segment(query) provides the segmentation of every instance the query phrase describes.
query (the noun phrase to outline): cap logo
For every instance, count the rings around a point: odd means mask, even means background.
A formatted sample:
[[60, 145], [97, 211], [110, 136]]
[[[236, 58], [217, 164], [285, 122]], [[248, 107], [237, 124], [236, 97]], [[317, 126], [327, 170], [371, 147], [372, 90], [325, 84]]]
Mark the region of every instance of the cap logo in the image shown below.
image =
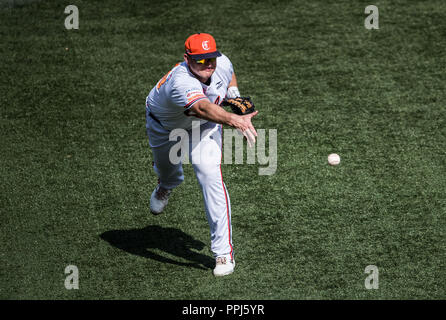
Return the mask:
[[209, 40], [205, 40], [207, 41], [203, 41], [202, 44], [202, 48], [205, 50], [209, 50]]

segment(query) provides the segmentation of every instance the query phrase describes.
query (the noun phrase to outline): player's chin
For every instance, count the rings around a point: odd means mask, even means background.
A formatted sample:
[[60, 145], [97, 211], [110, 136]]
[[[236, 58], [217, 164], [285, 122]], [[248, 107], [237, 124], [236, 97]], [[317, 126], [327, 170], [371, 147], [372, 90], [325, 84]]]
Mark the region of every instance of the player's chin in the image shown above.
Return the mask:
[[207, 79], [211, 77], [215, 70], [216, 69], [205, 69], [207, 70], [203, 70], [201, 73], [201, 75], [202, 77]]

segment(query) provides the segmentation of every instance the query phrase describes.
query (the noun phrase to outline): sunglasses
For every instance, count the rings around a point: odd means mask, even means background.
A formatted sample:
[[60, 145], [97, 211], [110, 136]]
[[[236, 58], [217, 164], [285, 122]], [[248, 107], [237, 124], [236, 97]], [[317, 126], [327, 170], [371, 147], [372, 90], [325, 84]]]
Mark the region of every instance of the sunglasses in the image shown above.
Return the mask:
[[208, 59], [195, 60], [194, 58], [194, 60], [196, 63], [204, 65], [207, 64], [216, 62], [216, 58], [206, 58]]

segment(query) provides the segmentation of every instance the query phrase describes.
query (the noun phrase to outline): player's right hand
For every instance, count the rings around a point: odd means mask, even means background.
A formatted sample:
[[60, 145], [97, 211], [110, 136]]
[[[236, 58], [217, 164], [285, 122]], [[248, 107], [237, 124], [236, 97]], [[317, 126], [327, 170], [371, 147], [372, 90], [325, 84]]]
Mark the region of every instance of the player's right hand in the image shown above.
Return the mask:
[[258, 111], [255, 111], [255, 112], [248, 114], [240, 116], [235, 116], [237, 117], [232, 126], [240, 131], [246, 138], [249, 146], [251, 147], [255, 144], [256, 140], [256, 138], [258, 135], [252, 123], [252, 118], [258, 114]]

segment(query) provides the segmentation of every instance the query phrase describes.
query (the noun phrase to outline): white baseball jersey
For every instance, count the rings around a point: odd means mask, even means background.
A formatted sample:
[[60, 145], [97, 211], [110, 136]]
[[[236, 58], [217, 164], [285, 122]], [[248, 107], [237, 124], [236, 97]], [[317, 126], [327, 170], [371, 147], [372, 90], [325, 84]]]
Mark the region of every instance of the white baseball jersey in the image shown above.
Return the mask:
[[227, 92], [228, 86], [232, 78], [233, 71], [233, 67], [228, 57], [224, 55], [217, 58], [217, 64], [216, 69], [211, 78], [210, 84], [206, 85], [200, 82], [190, 71], [186, 62], [179, 63], [163, 77], [151, 91], [147, 97], [146, 102], [146, 107], [161, 123], [163, 127], [168, 130], [179, 128], [187, 130], [191, 129], [192, 125], [192, 121], [200, 121], [202, 124], [208, 121], [192, 116], [185, 115], [185, 111], [191, 108], [197, 102], [201, 100], [206, 99], [215, 104], [220, 104], [225, 97]]

